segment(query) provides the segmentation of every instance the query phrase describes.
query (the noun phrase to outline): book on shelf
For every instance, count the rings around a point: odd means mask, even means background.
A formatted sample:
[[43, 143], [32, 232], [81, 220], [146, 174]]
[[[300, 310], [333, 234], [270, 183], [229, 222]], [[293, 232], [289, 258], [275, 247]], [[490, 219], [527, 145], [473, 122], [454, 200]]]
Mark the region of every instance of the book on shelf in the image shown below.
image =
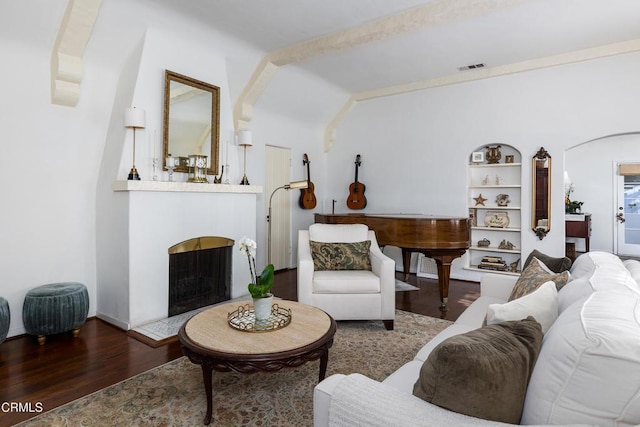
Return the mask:
[[495, 263], [491, 262], [485, 262], [484, 261], [480, 262], [481, 265], [492, 266], [500, 267], [502, 266], [506, 266], [506, 262]]
[[503, 257], [485, 256], [484, 256], [481, 261], [481, 262], [498, 263], [502, 263], [506, 262], [501, 258]]
[[505, 261], [501, 257], [493, 256], [484, 256], [478, 266], [479, 269], [499, 271], [507, 271], [508, 267]]
[[478, 269], [490, 270], [495, 271], [507, 271], [508, 267], [505, 265], [497, 264], [499, 265], [492, 264], [490, 265], [485, 263], [481, 263], [478, 265]]

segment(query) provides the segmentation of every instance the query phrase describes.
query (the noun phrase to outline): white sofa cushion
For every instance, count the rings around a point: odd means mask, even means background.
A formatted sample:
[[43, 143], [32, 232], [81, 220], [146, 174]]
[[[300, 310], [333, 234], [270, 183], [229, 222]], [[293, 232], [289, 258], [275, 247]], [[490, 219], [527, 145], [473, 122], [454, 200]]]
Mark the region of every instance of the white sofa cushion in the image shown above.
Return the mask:
[[368, 227], [363, 224], [318, 224], [320, 223], [309, 226], [309, 240], [317, 242], [344, 242], [348, 243], [361, 242], [369, 239], [368, 234]]
[[594, 292], [588, 277], [584, 276], [573, 280], [563, 287], [558, 293], [558, 313], [560, 314], [566, 310], [569, 306], [582, 300], [590, 295]]
[[640, 298], [629, 293], [611, 290], [604, 292], [595, 292], [587, 298], [583, 305], [573, 304], [562, 313], [545, 336], [542, 348], [530, 380], [525, 401], [522, 424], [547, 424], [584, 423], [602, 426], [630, 426], [640, 424]]
[[[627, 292], [633, 295], [640, 294], [640, 287], [633, 277], [635, 265], [627, 261], [623, 262], [615, 255], [603, 252], [589, 252], [578, 257], [572, 266], [571, 273], [574, 278], [558, 292], [559, 313], [563, 312], [571, 305], [582, 300], [593, 292], [614, 290], [620, 292]], [[640, 276], [640, 263], [638, 263], [638, 273]]]
[[387, 427], [392, 426], [413, 427], [436, 426], [480, 426], [507, 427], [513, 425], [470, 417], [465, 415], [453, 412], [424, 401], [410, 394], [398, 392], [385, 383], [381, 383], [359, 374], [352, 374], [341, 379], [333, 391], [328, 418], [328, 425], [332, 427]]
[[380, 293], [380, 279], [372, 271], [366, 270], [340, 270], [336, 271], [330, 270], [324, 270], [320, 271], [315, 271], [313, 277], [313, 293], [320, 294], [324, 293], [331, 294], [351, 294], [374, 293]]
[[529, 316], [533, 316], [541, 325], [543, 333], [546, 333], [558, 317], [558, 302], [556, 286], [554, 282], [548, 281], [541, 286], [532, 293], [507, 303], [501, 304], [490, 304], [487, 309], [486, 321], [489, 325], [506, 321], [526, 319]]
[[488, 308], [491, 304], [502, 304], [506, 302], [506, 299], [502, 299], [491, 297], [482, 296], [477, 299], [468, 307], [465, 310], [454, 323], [459, 324], [468, 325], [474, 328], [480, 327], [484, 325]]
[[577, 257], [573, 263], [569, 271], [574, 278], [577, 278], [585, 276], [590, 276], [595, 269], [596, 265], [592, 258], [590, 256], [594, 252], [588, 252]]
[[622, 264], [626, 267], [634, 281], [636, 285], [640, 288], [640, 261], [636, 260], [625, 260]]

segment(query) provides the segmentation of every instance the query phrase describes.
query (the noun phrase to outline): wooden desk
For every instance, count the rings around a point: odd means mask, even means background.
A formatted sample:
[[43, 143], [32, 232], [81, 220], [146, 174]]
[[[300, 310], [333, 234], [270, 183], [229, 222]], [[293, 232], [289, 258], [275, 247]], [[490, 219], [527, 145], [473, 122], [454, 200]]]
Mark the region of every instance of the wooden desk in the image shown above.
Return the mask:
[[586, 252], [589, 252], [590, 245], [589, 245], [591, 230], [591, 214], [585, 214], [584, 220], [580, 221], [573, 221], [565, 220], [565, 233], [566, 237], [583, 238], [585, 239], [585, 246]]

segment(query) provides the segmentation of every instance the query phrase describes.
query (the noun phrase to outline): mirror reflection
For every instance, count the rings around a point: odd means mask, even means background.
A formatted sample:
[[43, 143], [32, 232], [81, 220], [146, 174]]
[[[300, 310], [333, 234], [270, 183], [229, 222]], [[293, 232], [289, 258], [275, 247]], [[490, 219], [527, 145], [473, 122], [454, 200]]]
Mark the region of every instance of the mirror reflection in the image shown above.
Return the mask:
[[532, 201], [532, 228], [540, 240], [544, 238], [550, 230], [550, 197], [551, 157], [542, 146], [539, 151], [534, 155], [532, 166], [533, 175], [532, 190], [533, 194]]
[[167, 171], [167, 157], [174, 157], [176, 164], [172, 171], [181, 172], [189, 172], [189, 156], [207, 156], [206, 173], [216, 175], [218, 168], [219, 122], [219, 88], [210, 84], [167, 70], [165, 70], [164, 104], [163, 167]]

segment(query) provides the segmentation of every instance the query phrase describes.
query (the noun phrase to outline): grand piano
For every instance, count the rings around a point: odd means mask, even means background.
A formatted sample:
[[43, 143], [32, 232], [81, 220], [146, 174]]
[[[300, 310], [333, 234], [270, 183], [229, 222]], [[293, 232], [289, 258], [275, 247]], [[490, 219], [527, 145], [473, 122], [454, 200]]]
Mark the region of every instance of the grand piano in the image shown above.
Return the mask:
[[444, 316], [447, 309], [449, 283], [451, 264], [453, 260], [463, 255], [469, 247], [470, 229], [470, 223], [469, 218], [463, 217], [456, 218], [450, 217], [441, 217], [421, 215], [347, 213], [349, 214], [315, 214], [315, 222], [329, 224], [364, 224], [375, 231], [378, 244], [382, 246], [389, 245], [401, 248], [403, 257], [403, 271], [406, 279], [409, 273], [412, 252], [419, 252], [435, 260], [437, 268], [440, 297], [440, 310]]

